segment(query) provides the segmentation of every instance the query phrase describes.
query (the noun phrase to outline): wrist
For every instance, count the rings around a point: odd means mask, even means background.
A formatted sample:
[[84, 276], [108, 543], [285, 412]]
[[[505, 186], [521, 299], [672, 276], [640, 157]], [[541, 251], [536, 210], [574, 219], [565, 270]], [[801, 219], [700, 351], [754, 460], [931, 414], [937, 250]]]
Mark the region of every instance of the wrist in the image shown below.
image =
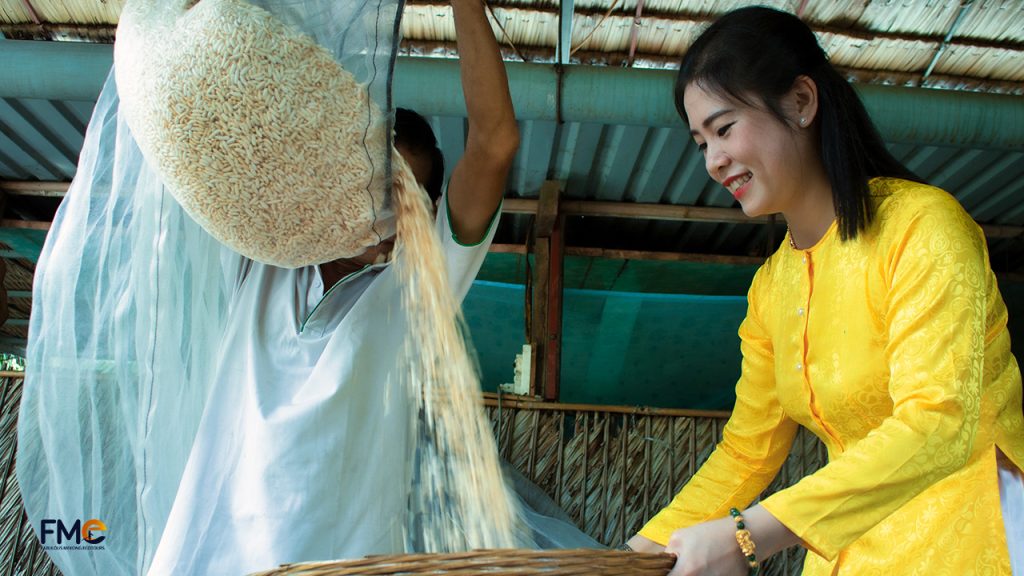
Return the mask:
[[750, 531], [747, 527], [744, 516], [737, 508], [730, 508], [730, 514], [735, 526], [735, 532], [734, 537], [744, 563], [749, 575], [753, 576], [758, 574], [760, 570], [760, 566], [757, 547], [754, 541]]
[[635, 552], [658, 553], [665, 551], [665, 547], [641, 535], [637, 534], [628, 540], [626, 544]]

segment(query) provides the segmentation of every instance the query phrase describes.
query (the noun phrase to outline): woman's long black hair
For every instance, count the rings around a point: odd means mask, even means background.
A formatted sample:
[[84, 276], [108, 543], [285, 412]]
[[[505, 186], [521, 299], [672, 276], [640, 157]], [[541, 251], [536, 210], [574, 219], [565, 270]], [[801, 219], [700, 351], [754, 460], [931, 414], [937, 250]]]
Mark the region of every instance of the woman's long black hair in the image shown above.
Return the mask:
[[780, 105], [781, 98], [789, 92], [798, 76], [805, 75], [814, 81], [818, 89], [819, 150], [831, 187], [841, 238], [852, 239], [869, 226], [874, 217], [868, 182], [872, 177], [885, 176], [921, 181], [888, 151], [862, 103], [851, 86], [831, 65], [812, 31], [795, 15], [764, 7], [747, 7], [725, 14], [704, 31], [683, 56], [675, 88], [675, 102], [680, 115], [686, 120], [683, 99], [685, 89], [692, 84], [712, 93], [752, 106], [765, 108], [786, 125], [791, 126]]

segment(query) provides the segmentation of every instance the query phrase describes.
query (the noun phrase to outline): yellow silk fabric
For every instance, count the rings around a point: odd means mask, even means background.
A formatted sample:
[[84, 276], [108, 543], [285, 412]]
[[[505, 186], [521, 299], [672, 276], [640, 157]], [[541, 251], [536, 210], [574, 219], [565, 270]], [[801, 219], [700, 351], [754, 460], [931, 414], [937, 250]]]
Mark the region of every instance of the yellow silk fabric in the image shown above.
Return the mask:
[[1011, 574], [998, 493], [996, 446], [1018, 466], [1024, 465], [1024, 422], [1020, 371], [1010, 349], [1006, 310], [989, 263], [983, 233], [953, 197], [940, 189], [901, 180], [876, 178], [870, 183], [877, 216], [869, 229], [851, 241], [841, 241], [835, 222], [818, 244], [807, 250], [793, 250], [787, 241], [756, 274], [748, 298], [748, 315], [739, 329], [743, 359], [734, 412], [713, 455], [669, 505], [646, 525], [640, 534], [664, 545], [674, 529], [725, 516], [730, 507], [746, 507], [765, 489], [785, 460], [798, 425], [812, 430], [828, 447], [828, 465], [761, 503], [809, 547], [804, 574], [901, 575]]

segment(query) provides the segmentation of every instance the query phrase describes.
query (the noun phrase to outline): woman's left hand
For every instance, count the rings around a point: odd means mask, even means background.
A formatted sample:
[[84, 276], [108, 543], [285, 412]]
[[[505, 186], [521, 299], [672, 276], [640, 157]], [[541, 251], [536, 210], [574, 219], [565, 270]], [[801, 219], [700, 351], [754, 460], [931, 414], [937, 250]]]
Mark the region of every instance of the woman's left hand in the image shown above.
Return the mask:
[[735, 539], [735, 525], [731, 518], [723, 518], [676, 530], [670, 538], [665, 551], [677, 555], [677, 562], [668, 576], [745, 576], [750, 570]]

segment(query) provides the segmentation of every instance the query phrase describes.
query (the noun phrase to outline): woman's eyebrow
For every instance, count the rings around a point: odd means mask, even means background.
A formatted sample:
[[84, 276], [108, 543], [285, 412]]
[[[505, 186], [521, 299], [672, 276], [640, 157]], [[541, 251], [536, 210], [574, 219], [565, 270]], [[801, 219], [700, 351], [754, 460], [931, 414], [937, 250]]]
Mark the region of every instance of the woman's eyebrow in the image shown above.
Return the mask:
[[[714, 120], [723, 115], [733, 111], [732, 109], [721, 109], [711, 114], [703, 120], [702, 125], [704, 128], [708, 128], [709, 126]], [[690, 135], [697, 135], [698, 132], [695, 130], [690, 130]]]

